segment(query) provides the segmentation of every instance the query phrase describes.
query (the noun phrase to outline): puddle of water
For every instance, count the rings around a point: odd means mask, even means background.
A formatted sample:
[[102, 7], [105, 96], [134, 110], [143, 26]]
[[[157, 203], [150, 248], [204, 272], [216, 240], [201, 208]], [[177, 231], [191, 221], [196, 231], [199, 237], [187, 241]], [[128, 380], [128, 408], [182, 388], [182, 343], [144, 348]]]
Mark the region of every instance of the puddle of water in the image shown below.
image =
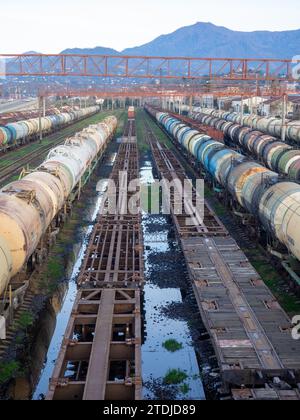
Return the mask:
[[[172, 304], [183, 304], [181, 286], [188, 283], [182, 262], [183, 256], [177, 241], [170, 234], [171, 227], [166, 216], [143, 214], [143, 226], [145, 246], [145, 301], [146, 339], [142, 347], [144, 398], [149, 399], [203, 400], [205, 397], [195, 350], [192, 343], [191, 333], [188, 324], [188, 320], [182, 320], [164, 315], [160, 310]], [[175, 386], [167, 386], [164, 382], [165, 375], [172, 369], [179, 369], [187, 374], [187, 379]], [[141, 182], [150, 183], [154, 181], [151, 161], [145, 160], [140, 172]], [[183, 346], [180, 350], [172, 353], [165, 349], [162, 345], [169, 339], [175, 340]]]
[[112, 153], [109, 158], [108, 160], [108, 164], [112, 166], [113, 166], [117, 157], [117, 152], [113, 153]]
[[62, 339], [66, 329], [68, 321], [69, 316], [71, 312], [76, 294], [77, 288], [73, 278], [72, 281], [70, 281], [68, 290], [61, 310], [57, 317], [55, 331], [50, 344], [47, 355], [47, 359], [44, 366], [39, 382], [36, 388], [32, 400], [38, 400], [43, 395], [47, 393], [49, 384], [49, 380], [51, 377], [54, 367], [61, 345]]

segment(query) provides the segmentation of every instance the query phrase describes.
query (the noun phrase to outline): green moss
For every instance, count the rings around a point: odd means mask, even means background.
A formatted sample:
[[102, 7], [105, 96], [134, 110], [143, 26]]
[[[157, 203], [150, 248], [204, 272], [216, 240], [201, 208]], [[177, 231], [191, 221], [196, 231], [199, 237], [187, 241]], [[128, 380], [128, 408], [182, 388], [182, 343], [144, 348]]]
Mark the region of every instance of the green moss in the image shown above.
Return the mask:
[[168, 385], [177, 385], [185, 381], [188, 377], [188, 375], [183, 371], [179, 369], [172, 369], [168, 371], [164, 379], [164, 383]]
[[9, 181], [11, 182], [18, 181], [20, 177], [19, 175], [14, 175], [16, 176], [11, 177]]
[[163, 343], [163, 347], [170, 352], [176, 352], [182, 349], [183, 348], [182, 343], [180, 343], [177, 341], [173, 339], [169, 339], [171, 340], [168, 340]]
[[186, 384], [184, 384], [180, 386], [180, 390], [182, 394], [187, 395], [190, 391], [191, 390], [188, 384], [184, 383]]
[[213, 196], [213, 195], [212, 191], [207, 187], [207, 185], [204, 186], [204, 190], [205, 198], [208, 198]]
[[17, 323], [19, 327], [23, 330], [25, 330], [31, 326], [33, 325], [34, 319], [33, 315], [32, 313], [28, 311], [23, 311], [25, 312], [22, 312], [19, 319]]
[[53, 253], [59, 254], [63, 254], [65, 248], [64, 247], [62, 244], [59, 243], [57, 244], [53, 247]]
[[227, 211], [223, 205], [219, 203], [217, 203], [214, 205], [214, 209], [217, 216], [224, 216], [227, 212]]
[[18, 345], [22, 345], [24, 340], [24, 337], [21, 335], [17, 335], [17, 337], [15, 339], [15, 343]]
[[65, 272], [64, 267], [62, 256], [65, 249], [61, 245], [51, 251], [51, 255], [48, 260], [42, 274], [40, 275], [39, 282], [39, 287], [43, 293], [51, 294], [56, 291], [59, 280], [63, 277]]
[[4, 363], [0, 363], [0, 384], [4, 384], [5, 383], [9, 380], [14, 378], [17, 376], [20, 369], [20, 365], [19, 362], [15, 361], [11, 361], [11, 362]]
[[127, 111], [123, 110], [119, 110], [118, 114], [110, 113], [110, 115], [114, 114], [118, 119], [118, 126], [116, 132], [116, 136], [117, 138], [122, 136], [124, 129], [125, 124], [127, 120]]
[[51, 278], [56, 279], [60, 278], [63, 274], [63, 267], [60, 261], [53, 257], [51, 257], [48, 262], [47, 269], [48, 274]]

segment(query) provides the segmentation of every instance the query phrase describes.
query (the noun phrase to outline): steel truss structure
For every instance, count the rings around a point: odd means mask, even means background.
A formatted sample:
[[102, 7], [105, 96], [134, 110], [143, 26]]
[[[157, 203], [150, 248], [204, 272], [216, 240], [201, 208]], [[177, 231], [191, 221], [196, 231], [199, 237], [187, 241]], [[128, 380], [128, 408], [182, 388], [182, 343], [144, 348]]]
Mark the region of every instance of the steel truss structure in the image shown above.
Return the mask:
[[216, 58], [140, 56], [106, 55], [54, 54], [0, 54], [0, 59], [4, 60], [5, 65], [0, 72], [0, 76], [65, 76], [115, 78], [130, 78], [153, 79], [157, 78], [174, 79], [184, 78], [189, 80], [194, 79], [225, 80], [255, 80], [266, 81], [270, 80], [289, 81], [299, 80], [300, 74], [300, 60], [286, 59], [240, 58]]

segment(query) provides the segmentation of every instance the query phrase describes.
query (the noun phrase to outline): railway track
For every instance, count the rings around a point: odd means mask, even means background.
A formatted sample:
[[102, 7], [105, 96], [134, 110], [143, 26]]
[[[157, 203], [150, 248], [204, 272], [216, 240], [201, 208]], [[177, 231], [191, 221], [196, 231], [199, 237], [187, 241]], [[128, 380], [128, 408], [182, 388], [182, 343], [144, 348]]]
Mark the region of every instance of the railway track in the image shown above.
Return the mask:
[[[67, 128], [63, 129], [60, 134], [56, 133], [52, 134], [48, 138], [51, 142], [51, 144], [43, 145], [37, 146], [35, 150], [26, 154], [26, 156], [21, 157], [8, 164], [0, 166], [0, 186], [3, 186], [5, 182], [10, 180], [13, 176], [21, 172], [27, 166], [36, 161], [40, 158], [44, 158], [47, 153], [52, 149], [57, 146], [63, 143], [67, 137], [74, 135], [80, 128], [84, 122], [89, 120], [90, 116], [88, 118], [78, 122], [78, 121]], [[0, 164], [6, 160], [8, 156], [4, 156], [0, 158]], [[20, 150], [21, 148], [17, 149]]]
[[19, 171], [22, 171], [26, 166], [44, 156], [48, 152], [55, 147], [60, 144], [66, 139], [66, 134], [60, 136], [58, 140], [46, 146], [42, 146], [38, 148], [32, 152], [28, 153], [25, 157], [22, 157], [7, 165], [1, 168], [0, 173], [0, 185], [2, 185]]
[[183, 115], [179, 115], [176, 113], [172, 112], [168, 112], [169, 114], [175, 118], [179, 119], [184, 123], [191, 126], [194, 129], [202, 133], [206, 134], [216, 140], [222, 142], [220, 143], [224, 143], [224, 133], [214, 128], [207, 125], [202, 124], [201, 122]]
[[[117, 198], [118, 205], [115, 214], [107, 214], [111, 196], [107, 194], [104, 195], [98, 217], [91, 236], [77, 282], [79, 288], [72, 312], [50, 383], [47, 400], [140, 400], [142, 391], [141, 362], [142, 323], [141, 312], [141, 293], [144, 280], [143, 255], [143, 242], [140, 215], [130, 215], [128, 211], [120, 212], [129, 201], [133, 193], [123, 194], [123, 188], [139, 176], [139, 162], [137, 144], [130, 139], [126, 142], [123, 135], [123, 142], [120, 146], [110, 178], [116, 184], [116, 192], [112, 195]], [[118, 174], [127, 172], [127, 180]]]
[[129, 119], [126, 124], [123, 137], [124, 141], [131, 142], [129, 141], [136, 142], [136, 124], [135, 119]]
[[[221, 222], [212, 211], [206, 201], [202, 226], [184, 228], [182, 215], [178, 216], [174, 211], [175, 201], [172, 195], [172, 216], [186, 261], [190, 278], [202, 318], [209, 334], [218, 360], [223, 384], [221, 392], [235, 399], [244, 399], [266, 398], [272, 394], [273, 399], [300, 399], [298, 387], [300, 376], [300, 343], [293, 340], [291, 334], [292, 323], [261, 279], [235, 241], [230, 236]], [[147, 137], [150, 144], [159, 175], [170, 179], [186, 177], [184, 169], [172, 151], [161, 144], [147, 122], [145, 128]], [[189, 215], [183, 213], [184, 219]]]

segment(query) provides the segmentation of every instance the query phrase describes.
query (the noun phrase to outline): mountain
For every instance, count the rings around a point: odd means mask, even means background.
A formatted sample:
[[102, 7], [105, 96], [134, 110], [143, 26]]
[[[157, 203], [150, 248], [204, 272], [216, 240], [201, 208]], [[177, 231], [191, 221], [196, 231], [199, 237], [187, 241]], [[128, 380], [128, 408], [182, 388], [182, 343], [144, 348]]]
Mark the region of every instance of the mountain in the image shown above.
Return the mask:
[[[238, 58], [267, 58], [290, 59], [299, 54], [300, 36], [300, 30], [294, 30], [277, 32], [263, 31], [246, 32], [236, 31], [209, 23], [198, 22], [194, 25], [183, 27], [169, 34], [162, 35], [148, 43], [133, 48], [129, 48], [119, 52], [114, 49], [99, 46], [94, 48], [68, 48], [61, 52], [61, 54], [87, 54], [112, 55], [117, 56], [121, 54], [126, 55], [159, 56], [181, 56], [223, 58], [229, 57]], [[68, 77], [63, 79], [59, 77], [51, 76], [51, 80], [60, 84], [66, 84], [78, 85], [82, 84], [82, 78]], [[7, 60], [7, 69], [9, 65], [12, 73], [18, 71], [18, 65], [12, 60]], [[93, 84], [98, 82], [98, 78], [85, 78], [85, 83]], [[49, 59], [49, 67], [53, 73], [56, 65], [59, 69], [59, 63], [54, 65]], [[44, 83], [44, 79], [40, 77], [39, 82]], [[96, 70], [91, 66], [91, 74]], [[45, 67], [47, 67], [47, 61], [45, 60]], [[112, 62], [112, 66], [116, 65]]]
[[38, 54], [42, 54], [42, 53], [34, 51], [29, 51], [24, 53], [25, 55]]
[[183, 27], [167, 35], [162, 35], [148, 43], [133, 48], [129, 48], [119, 52], [114, 49], [99, 46], [94, 48], [72, 48], [66, 49], [60, 53], [63, 54], [121, 55], [174, 56], [208, 57], [217, 58], [229, 57], [238, 58], [283, 58], [290, 59], [294, 56], [299, 54], [300, 36], [300, 30], [284, 31], [278, 32], [262, 31], [246, 32], [236, 31], [209, 23], [199, 22], [194, 25]]
[[243, 58], [285, 58], [290, 59], [295, 55], [299, 55], [300, 35], [300, 30], [276, 32], [263, 31], [245, 32], [235, 31], [208, 23], [199, 23], [193, 25], [181, 28], [170, 34], [160, 36], [147, 44], [133, 48], [126, 49], [122, 53], [128, 55], [188, 56], [195, 57], [209, 57], [220, 58], [224, 57]]
[[73, 48], [67, 49], [61, 52], [60, 54], [79, 54], [104, 55], [119, 55], [120, 53], [114, 49], [102, 47], [96, 47], [94, 48]]

